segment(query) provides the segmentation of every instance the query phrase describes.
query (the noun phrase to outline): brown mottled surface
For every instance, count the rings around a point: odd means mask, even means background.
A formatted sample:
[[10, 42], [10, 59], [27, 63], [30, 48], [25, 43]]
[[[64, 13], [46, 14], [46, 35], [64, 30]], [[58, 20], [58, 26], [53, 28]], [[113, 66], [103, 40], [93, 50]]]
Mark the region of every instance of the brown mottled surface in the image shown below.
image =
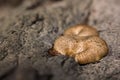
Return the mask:
[[[16, 0], [16, 4], [13, 0], [6, 0], [6, 2], [1, 2], [4, 0], [0, 0], [0, 4], [4, 4], [0, 6], [0, 80], [11, 80], [12, 70], [13, 69], [19, 66], [31, 66], [36, 70], [37, 70], [40, 76], [40, 80], [119, 80], [120, 78], [120, 19], [120, 1], [118, 0], [63, 0], [21, 0], [20, 2]], [[74, 59], [66, 57], [61, 55], [55, 56], [51, 56], [48, 52], [49, 49], [52, 48], [55, 38], [62, 34], [65, 29], [76, 24], [88, 24], [94, 26], [99, 32], [101, 37], [106, 40], [107, 43], [109, 47], [109, 54], [105, 57], [99, 62], [94, 64], [80, 65], [74, 61]], [[48, 78], [43, 78], [43, 77], [47, 77]], [[33, 69], [33, 73], [34, 75], [34, 71]], [[10, 1], [11, 3], [8, 2]]]

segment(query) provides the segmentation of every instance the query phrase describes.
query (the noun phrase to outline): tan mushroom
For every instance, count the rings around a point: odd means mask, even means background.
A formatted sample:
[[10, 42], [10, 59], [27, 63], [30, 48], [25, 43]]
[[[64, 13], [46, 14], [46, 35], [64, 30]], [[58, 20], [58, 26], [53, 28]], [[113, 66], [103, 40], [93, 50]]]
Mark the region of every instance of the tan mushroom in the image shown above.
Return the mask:
[[62, 36], [57, 39], [56, 40], [54, 44], [54, 50], [63, 55], [67, 55], [73, 57], [74, 56], [78, 53], [83, 51], [86, 50], [86, 45], [84, 45], [84, 42], [85, 38], [86, 38], [88, 37], [83, 37], [73, 36]]
[[71, 27], [69, 29], [65, 30], [64, 35], [71, 35], [84, 36], [99, 36], [99, 34], [96, 29], [90, 26], [84, 25], [79, 25]]
[[54, 51], [55, 51], [60, 54], [69, 56], [75, 58], [75, 61], [81, 64], [85, 64], [98, 61], [103, 57], [106, 55], [107, 55], [108, 49], [106, 42], [102, 39], [100, 38], [98, 33], [96, 29], [89, 26], [81, 25], [77, 25], [79, 26], [72, 27], [66, 30], [63, 36], [61, 36], [55, 40], [54, 47], [53, 46]]
[[107, 55], [108, 49], [108, 48], [105, 41], [100, 38], [101, 37], [93, 36], [94, 37], [90, 37], [84, 41], [84, 46], [85, 44], [87, 49], [83, 51], [78, 53], [78, 54], [75, 55], [75, 60], [81, 64], [84, 64], [98, 61], [103, 57], [106, 55]]

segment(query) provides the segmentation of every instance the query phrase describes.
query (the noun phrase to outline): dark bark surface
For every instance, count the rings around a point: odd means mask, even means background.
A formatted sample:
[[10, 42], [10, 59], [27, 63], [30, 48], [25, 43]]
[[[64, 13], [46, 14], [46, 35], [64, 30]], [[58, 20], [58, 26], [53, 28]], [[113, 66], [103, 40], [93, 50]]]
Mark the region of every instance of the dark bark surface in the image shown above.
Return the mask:
[[[30, 66], [33, 68], [26, 70], [25, 69], [26, 76], [23, 76], [23, 78], [28, 79], [27, 76], [32, 75], [34, 76], [29, 80], [32, 80], [37, 72], [39, 75], [39, 80], [119, 80], [120, 78], [120, 19], [120, 1], [118, 0], [25, 0], [21, 1], [19, 0], [15, 2], [12, 0], [6, 0], [6, 3], [1, 0], [0, 3], [1, 4], [0, 9], [0, 80], [11, 80], [15, 79], [14, 76], [16, 72], [19, 73], [19, 69], [17, 72], [17, 70], [19, 66], [26, 67]], [[85, 65], [81, 65], [75, 62], [74, 59], [64, 56], [60, 55], [56, 56], [51, 56], [48, 52], [50, 48], [52, 48], [55, 39], [62, 34], [65, 29], [72, 26], [78, 24], [87, 24], [93, 26], [99, 31], [100, 35], [107, 43], [109, 47], [109, 54], [98, 62], [93, 64], [93, 63]], [[33, 74], [29, 74], [28, 71], [33, 72]], [[11, 3], [8, 2], [11, 1]]]

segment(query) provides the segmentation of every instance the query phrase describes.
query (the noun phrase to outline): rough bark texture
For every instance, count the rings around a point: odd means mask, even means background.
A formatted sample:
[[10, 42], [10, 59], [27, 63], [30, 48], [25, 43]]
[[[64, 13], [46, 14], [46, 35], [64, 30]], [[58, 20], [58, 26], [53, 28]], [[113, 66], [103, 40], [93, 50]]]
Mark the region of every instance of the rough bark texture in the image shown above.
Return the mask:
[[[0, 80], [13, 80], [10, 75], [12, 74], [12, 70], [17, 67], [22, 65], [23, 66], [31, 66], [38, 71], [40, 76], [40, 80], [119, 80], [120, 78], [120, 19], [120, 1], [118, 0], [63, 0], [24, 0], [20, 2], [20, 0], [15, 0], [16, 2], [12, 0], [6, 0], [6, 3], [2, 0], [0, 0], [0, 4], [5, 4], [0, 6]], [[84, 65], [80, 65], [74, 61], [74, 59], [64, 56], [61, 55], [57, 56], [51, 56], [48, 52], [49, 49], [52, 48], [54, 41], [58, 36], [62, 34], [65, 29], [76, 24], [88, 24], [93, 26], [99, 31], [100, 35], [107, 43], [109, 47], [109, 54], [97, 63]], [[11, 1], [11, 3], [8, 2]]]

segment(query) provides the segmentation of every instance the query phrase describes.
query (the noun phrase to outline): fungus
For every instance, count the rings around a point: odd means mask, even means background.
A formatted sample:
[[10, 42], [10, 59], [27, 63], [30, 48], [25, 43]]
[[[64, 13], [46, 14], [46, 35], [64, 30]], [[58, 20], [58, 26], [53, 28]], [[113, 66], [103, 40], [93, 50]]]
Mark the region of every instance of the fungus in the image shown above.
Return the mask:
[[107, 55], [108, 49], [108, 47], [106, 43], [103, 39], [99, 37], [99, 34], [96, 29], [90, 26], [82, 25], [76, 25], [78, 26], [74, 26], [68, 29], [64, 32], [63, 36], [58, 37], [55, 41], [54, 44], [53, 51], [57, 53], [56, 56], [59, 53], [60, 54], [72, 57], [76, 60], [75, 61], [81, 64], [84, 64], [96, 62], [98, 61], [106, 55]]

